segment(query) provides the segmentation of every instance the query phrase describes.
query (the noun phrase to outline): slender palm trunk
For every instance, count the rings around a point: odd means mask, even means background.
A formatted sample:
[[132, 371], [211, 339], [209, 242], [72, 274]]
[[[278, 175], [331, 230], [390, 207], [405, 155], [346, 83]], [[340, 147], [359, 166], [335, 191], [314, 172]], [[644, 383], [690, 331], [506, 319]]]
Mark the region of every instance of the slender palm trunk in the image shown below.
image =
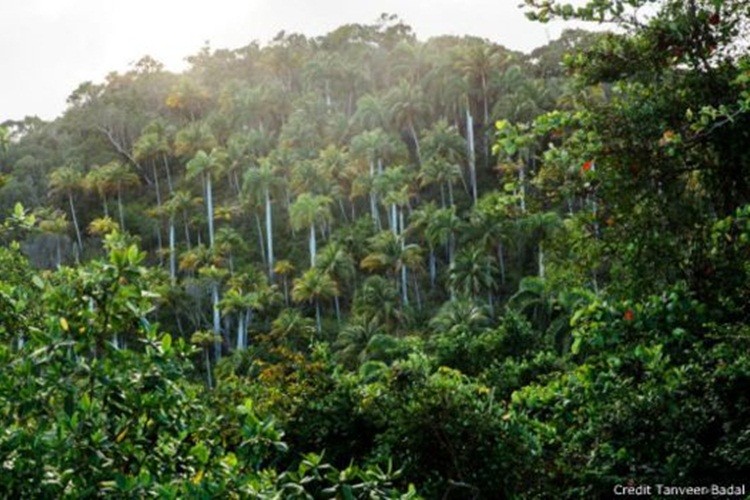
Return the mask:
[[543, 244], [540, 240], [538, 247], [538, 270], [539, 278], [544, 279], [545, 275], [544, 253]]
[[473, 119], [469, 110], [467, 108], [466, 115], [466, 122], [467, 144], [469, 164], [469, 172], [472, 198], [475, 205], [477, 201], [477, 188], [476, 169], [475, 150], [473, 124]]
[[176, 251], [175, 244], [176, 236], [174, 216], [171, 216], [169, 220], [169, 233], [170, 271], [170, 275], [171, 283], [174, 285], [176, 281]]
[[118, 184], [117, 194], [118, 208], [118, 213], [121, 230], [125, 231], [124, 213], [122, 199], [122, 195], [121, 188]]
[[274, 280], [274, 257], [273, 244], [272, 221], [271, 203], [269, 189], [266, 185], [265, 192], [265, 212], [266, 231], [268, 255], [269, 278], [272, 284]]
[[505, 285], [506, 278], [505, 261], [504, 257], [503, 244], [499, 242], [497, 252], [500, 271], [501, 277], [501, 284]]
[[74, 205], [72, 194], [71, 192], [68, 192], [68, 199], [71, 212], [71, 216], [73, 221], [77, 239], [79, 250], [82, 254], [83, 251], [82, 246], [82, 241], [81, 234]]
[[315, 299], [316, 317], [316, 321], [317, 331], [318, 335], [320, 335], [322, 331], [321, 320], [321, 313], [319, 301], [318, 299]]
[[256, 225], [256, 228], [258, 232], [258, 239], [259, 247], [261, 255], [261, 260], [265, 266], [267, 261], [264, 243], [264, 237], [260, 219], [257, 213], [254, 213], [254, 217]]
[[338, 296], [334, 296], [334, 301], [335, 309], [337, 320], [340, 324], [341, 319], [340, 302], [339, 296], [337, 295]]
[[315, 226], [314, 222], [310, 225], [309, 248], [311, 262], [309, 266], [314, 267], [315, 263], [316, 255], [316, 241]]
[[221, 331], [221, 319], [219, 305], [219, 286], [218, 282], [214, 282], [212, 286], [212, 295], [213, 317], [213, 333], [217, 336], [217, 340], [214, 343], [214, 353], [217, 360], [221, 358], [221, 341], [220, 337]]
[[[154, 182], [156, 198], [158, 213], [161, 213], [162, 200], [161, 199], [160, 184], [155, 162], [152, 160], [152, 169], [154, 177]], [[160, 265], [163, 265], [163, 244], [161, 230], [161, 219], [157, 218], [157, 222], [156, 233], [160, 259]]]
[[189, 226], [188, 219], [186, 211], [183, 210], [182, 214], [183, 218], [183, 223], [184, 229], [187, 248], [189, 251], [191, 248], [191, 242]]
[[56, 267], [60, 268], [62, 258], [61, 257], [61, 235], [58, 234], [56, 237]]
[[162, 155], [163, 163], [165, 167], [169, 192], [171, 195], [173, 192], [173, 184], [171, 175], [171, 171], [169, 165], [166, 155]]
[[[402, 265], [401, 270], [401, 281], [403, 304], [405, 305], [409, 305], [408, 290], [407, 269], [407, 265]], [[400, 232], [403, 231], [404, 222], [404, 218], [403, 209], [400, 209], [399, 212]], [[401, 250], [403, 255], [405, 244], [404, 238], [401, 238]]]
[[377, 196], [374, 190], [375, 168], [375, 164], [372, 159], [370, 162], [370, 177], [372, 181], [370, 188], [369, 196], [371, 215], [374, 225], [375, 223], [376, 230], [380, 231], [380, 224], [379, 215], [377, 207]]
[[415, 152], [417, 163], [417, 167], [421, 166], [421, 154], [420, 145], [416, 129], [412, 120], [409, 120], [409, 129], [411, 133], [413, 140], [414, 140]]
[[413, 280], [414, 294], [416, 299], [417, 305], [418, 310], [422, 311], [422, 303], [421, 292], [418, 279], [416, 273], [413, 273], [412, 276]]
[[436, 258], [434, 250], [431, 246], [430, 248], [429, 259], [429, 265], [430, 281], [431, 287], [434, 288], [436, 280]]
[[206, 173], [204, 177], [205, 180], [208, 222], [209, 238], [210, 247], [213, 248], [214, 246], [214, 225], [212, 192], [212, 188], [211, 175]]
[[207, 347], [204, 347], [204, 362], [206, 369], [207, 379], [207, 383], [210, 390], [213, 386], [211, 372], [211, 366], [210, 361], [209, 352]]
[[244, 323], [244, 315], [241, 311], [238, 315], [238, 320], [237, 341], [236, 346], [238, 351], [246, 347], [244, 340], [244, 336], [246, 329]]

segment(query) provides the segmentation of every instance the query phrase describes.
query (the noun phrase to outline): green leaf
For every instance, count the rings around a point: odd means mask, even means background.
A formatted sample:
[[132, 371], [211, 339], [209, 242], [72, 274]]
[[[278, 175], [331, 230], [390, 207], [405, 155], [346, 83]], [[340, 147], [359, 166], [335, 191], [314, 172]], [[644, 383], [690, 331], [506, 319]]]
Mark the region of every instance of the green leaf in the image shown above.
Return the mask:
[[164, 352], [168, 352], [171, 350], [172, 344], [172, 338], [170, 334], [169, 333], [165, 333], [161, 340], [161, 345], [162, 349]]
[[206, 445], [202, 442], [200, 442], [192, 447], [189, 453], [201, 464], [203, 465], [207, 464], [210, 454], [210, 452]]

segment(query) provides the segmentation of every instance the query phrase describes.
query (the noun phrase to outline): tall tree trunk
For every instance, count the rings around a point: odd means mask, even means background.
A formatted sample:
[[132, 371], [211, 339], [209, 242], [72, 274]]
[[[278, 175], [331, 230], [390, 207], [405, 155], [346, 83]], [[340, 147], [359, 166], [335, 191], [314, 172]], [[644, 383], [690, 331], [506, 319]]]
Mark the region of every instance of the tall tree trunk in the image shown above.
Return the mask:
[[315, 226], [314, 222], [310, 225], [309, 248], [311, 262], [310, 266], [314, 268], [316, 256], [316, 241]]
[[204, 346], [204, 362], [206, 370], [207, 376], [207, 382], [209, 389], [213, 388], [211, 372], [210, 356], [209, 355], [208, 348]]
[[417, 167], [421, 166], [422, 162], [421, 161], [421, 152], [419, 140], [413, 121], [409, 119], [409, 128], [414, 142], [416, 159], [417, 161]]
[[256, 228], [258, 232], [258, 237], [259, 247], [261, 255], [261, 260], [265, 266], [266, 262], [267, 264], [266, 253], [264, 243], [264, 237], [262, 228], [258, 214], [254, 212], [254, 217], [256, 225]]
[[245, 329], [244, 320], [244, 312], [239, 312], [238, 316], [238, 320], [237, 341], [236, 346], [237, 350], [245, 349], [244, 336]]
[[221, 319], [219, 305], [219, 286], [218, 282], [214, 282], [212, 288], [213, 323], [213, 333], [217, 336], [217, 340], [214, 343], [214, 355], [217, 360], [221, 358]]
[[321, 314], [319, 300], [315, 298], [316, 319], [317, 332], [320, 337], [321, 331], [322, 333], [321, 318]]
[[117, 194], [118, 208], [118, 212], [120, 227], [123, 232], [125, 231], [124, 214], [121, 191], [121, 188], [118, 184]]
[[170, 265], [170, 279], [173, 286], [176, 282], [176, 253], [175, 242], [176, 238], [175, 231], [175, 225], [174, 216], [170, 216], [169, 225], [169, 249], [170, 255], [169, 259]]
[[543, 243], [544, 242], [540, 241], [538, 247], [538, 270], [539, 278], [544, 279], [545, 275], [544, 252], [543, 247]]
[[466, 124], [467, 142], [470, 182], [473, 201], [475, 205], [477, 201], [477, 187], [476, 170], [475, 147], [474, 141], [473, 120], [470, 112], [467, 107], [466, 116]]
[[[407, 269], [407, 265], [401, 265], [401, 277], [402, 297], [404, 306], [409, 304], [408, 292]], [[404, 219], [403, 208], [398, 211], [400, 227], [399, 229], [398, 227], [399, 233], [403, 232], [404, 223]], [[402, 257], [404, 252], [405, 244], [404, 238], [401, 238], [401, 245]]]
[[209, 238], [210, 248], [214, 248], [215, 239], [214, 232], [213, 205], [212, 192], [212, 188], [211, 175], [206, 173], [204, 177], [205, 179], [206, 195], [208, 224]]
[[503, 245], [502, 243], [499, 243], [497, 249], [498, 259], [501, 277], [501, 284], [504, 285], [506, 280], [506, 276], [505, 263]]
[[71, 212], [71, 216], [73, 221], [77, 239], [79, 250], [82, 254], [83, 251], [82, 246], [82, 241], [81, 234], [74, 205], [72, 194], [71, 192], [68, 192], [68, 199]]
[[190, 232], [189, 227], [188, 219], [186, 211], [183, 210], [182, 214], [183, 218], [183, 222], [186, 241], [187, 249], [190, 250], [192, 245], [191, 244]]
[[[153, 160], [151, 161], [154, 178], [154, 182], [156, 198], [158, 212], [160, 215], [161, 211], [162, 203], [160, 189], [160, 184], [155, 162]], [[161, 230], [161, 220], [157, 218], [158, 223], [156, 229], [157, 242], [159, 251], [160, 259], [160, 265], [163, 265], [163, 244]]]
[[380, 224], [379, 213], [377, 207], [377, 196], [374, 190], [375, 169], [375, 165], [374, 160], [370, 160], [370, 173], [371, 183], [369, 195], [370, 206], [371, 216], [373, 220], [376, 230], [380, 231]]
[[430, 246], [429, 259], [429, 265], [430, 281], [431, 287], [435, 288], [434, 287], [436, 282], [436, 259], [434, 249]]
[[274, 280], [274, 257], [273, 244], [272, 221], [271, 203], [269, 189], [266, 185], [265, 192], [265, 212], [266, 231], [268, 256], [269, 279], [272, 284]]

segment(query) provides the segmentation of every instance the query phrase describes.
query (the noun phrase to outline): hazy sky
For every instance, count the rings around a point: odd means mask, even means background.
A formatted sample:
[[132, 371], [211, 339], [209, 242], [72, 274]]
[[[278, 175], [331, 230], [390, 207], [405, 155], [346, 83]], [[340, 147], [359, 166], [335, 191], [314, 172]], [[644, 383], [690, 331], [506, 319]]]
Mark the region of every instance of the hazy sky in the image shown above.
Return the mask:
[[184, 57], [195, 53], [209, 40], [212, 48], [238, 48], [256, 40], [264, 44], [281, 30], [315, 36], [326, 33], [345, 23], [372, 23], [384, 12], [397, 14], [413, 28], [420, 39], [443, 34], [470, 34], [490, 39], [513, 49], [528, 51], [559, 35], [560, 26], [536, 24], [526, 20], [518, 6], [521, 0], [257, 0], [22, 0], [0, 0], [0, 122], [33, 114], [50, 120], [64, 111], [66, 97], [83, 81], [101, 82], [109, 71], [124, 71], [142, 56], [148, 54], [165, 64], [167, 69], [176, 71], [184, 68]]

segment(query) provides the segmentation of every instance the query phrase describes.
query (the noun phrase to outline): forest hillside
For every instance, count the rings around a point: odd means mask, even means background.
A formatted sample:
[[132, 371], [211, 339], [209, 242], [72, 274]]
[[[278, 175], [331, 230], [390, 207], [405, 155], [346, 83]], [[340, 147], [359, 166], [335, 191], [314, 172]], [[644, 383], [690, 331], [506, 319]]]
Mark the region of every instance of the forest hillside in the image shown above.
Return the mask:
[[369, 24], [349, 24], [317, 38], [282, 31], [271, 42], [230, 49], [205, 48], [188, 58], [189, 69], [177, 75], [149, 56], [100, 83], [84, 82], [71, 92], [66, 113], [49, 123], [33, 117], [3, 122], [0, 133], [0, 495], [12, 497], [491, 498], [607, 497], [626, 485], [706, 486], [713, 495], [733, 495], [750, 475], [750, 64], [747, 51], [750, 5], [742, 0], [663, 0], [647, 15], [635, 10], [648, 0], [589, 1], [578, 8], [543, 0], [526, 0], [529, 17], [538, 21], [569, 19], [605, 24], [609, 31], [566, 30], [561, 37], [525, 55], [476, 37], [445, 36], [418, 41], [409, 24], [388, 14]]

